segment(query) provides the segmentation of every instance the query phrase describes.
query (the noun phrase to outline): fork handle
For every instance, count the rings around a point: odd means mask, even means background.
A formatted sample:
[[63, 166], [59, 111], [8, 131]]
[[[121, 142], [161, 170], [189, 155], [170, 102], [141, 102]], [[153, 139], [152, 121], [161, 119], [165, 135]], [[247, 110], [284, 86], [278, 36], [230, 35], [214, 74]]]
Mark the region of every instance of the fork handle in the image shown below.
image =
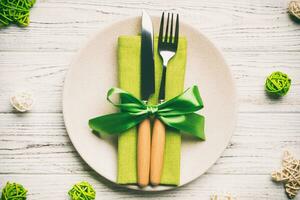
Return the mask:
[[164, 63], [163, 65], [162, 72], [162, 78], [160, 84], [159, 96], [159, 100], [162, 101], [165, 99], [165, 90], [166, 76], [167, 64]]
[[165, 141], [165, 127], [163, 123], [158, 119], [155, 119], [153, 127], [152, 139], [151, 150], [151, 156], [150, 175], [150, 181], [153, 186], [158, 185], [160, 182], [162, 172], [163, 164], [164, 153]]
[[145, 119], [145, 120], [141, 122], [138, 128], [138, 150], [137, 154], [138, 160], [137, 166], [138, 168], [138, 184], [140, 187], [144, 187], [148, 185], [149, 183], [150, 163], [150, 157], [151, 137], [151, 132], [150, 121], [149, 119]]

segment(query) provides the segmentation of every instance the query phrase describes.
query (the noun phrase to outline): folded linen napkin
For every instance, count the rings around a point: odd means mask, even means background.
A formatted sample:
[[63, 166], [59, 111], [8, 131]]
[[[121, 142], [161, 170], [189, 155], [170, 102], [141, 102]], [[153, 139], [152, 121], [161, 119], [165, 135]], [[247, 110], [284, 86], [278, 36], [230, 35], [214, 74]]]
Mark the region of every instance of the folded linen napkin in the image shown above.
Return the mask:
[[[139, 98], [140, 94], [140, 50], [141, 36], [120, 36], [118, 39], [118, 65], [119, 87], [131, 93]], [[133, 128], [121, 134], [118, 139], [118, 173], [117, 182], [120, 184], [133, 184], [137, 183], [137, 128]], [[181, 137], [177, 131], [168, 129], [167, 127], [163, 169], [161, 180], [161, 184], [172, 185], [178, 185], [180, 181], [180, 163], [181, 141]], [[179, 40], [178, 51], [168, 65], [166, 79], [166, 100], [174, 97], [183, 92], [184, 86], [185, 69], [186, 61], [186, 51], [187, 43], [186, 38], [182, 37]], [[162, 62], [157, 50], [157, 36], [154, 41], [155, 78], [155, 94], [150, 98], [149, 103], [152, 104], [157, 104], [162, 70]]]

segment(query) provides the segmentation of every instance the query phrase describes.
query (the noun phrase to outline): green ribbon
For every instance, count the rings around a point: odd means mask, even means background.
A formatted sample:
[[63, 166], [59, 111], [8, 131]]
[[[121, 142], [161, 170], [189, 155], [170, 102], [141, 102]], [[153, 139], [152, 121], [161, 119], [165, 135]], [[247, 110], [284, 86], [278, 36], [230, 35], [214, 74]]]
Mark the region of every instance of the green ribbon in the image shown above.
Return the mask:
[[[154, 116], [158, 118], [166, 125], [172, 128], [179, 130], [184, 133], [187, 133], [200, 139], [205, 140], [204, 127], [204, 117], [195, 113], [197, 111], [203, 108], [202, 100], [197, 86], [193, 86], [181, 94], [169, 100], [157, 105], [148, 105], [144, 102], [138, 99], [131, 94], [118, 88], [111, 88], [107, 94], [107, 100], [122, 111], [120, 112], [97, 117], [89, 120], [89, 125], [91, 129], [99, 133], [104, 132], [110, 134], [119, 134], [135, 126], [150, 116]], [[121, 103], [115, 103], [110, 99], [115, 94], [120, 94]]]

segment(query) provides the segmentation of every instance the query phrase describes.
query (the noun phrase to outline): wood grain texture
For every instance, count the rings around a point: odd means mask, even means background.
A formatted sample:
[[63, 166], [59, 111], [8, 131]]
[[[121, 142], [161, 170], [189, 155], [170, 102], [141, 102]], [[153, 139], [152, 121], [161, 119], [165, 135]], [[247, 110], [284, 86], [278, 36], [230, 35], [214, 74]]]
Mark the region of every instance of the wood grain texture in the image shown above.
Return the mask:
[[[290, 149], [300, 160], [300, 25], [291, 20], [285, 11], [289, 0], [213, 0], [176, 0], [170, 1], [122, 0], [40, 0], [31, 11], [31, 23], [29, 27], [19, 28], [12, 26], [0, 30], [0, 184], [1, 188], [8, 180], [23, 183], [29, 190], [29, 200], [68, 199], [66, 192], [76, 181], [87, 180], [96, 187], [97, 199], [208, 199], [213, 193], [231, 193], [242, 200], [279, 200], [286, 199], [282, 186], [274, 183], [270, 179], [270, 171], [279, 169], [283, 150]], [[145, 9], [152, 15], [160, 15], [163, 10], [179, 12], [182, 19], [200, 30], [220, 47], [232, 71], [238, 91], [239, 109], [238, 124], [230, 144], [216, 163], [209, 169], [207, 173], [192, 183], [177, 190], [152, 194], [129, 191], [107, 182], [88, 167], [76, 152], [67, 135], [63, 122], [61, 100], [64, 78], [70, 62], [78, 49], [96, 31], [112, 22], [126, 17], [140, 15], [141, 9]], [[292, 88], [287, 96], [278, 100], [268, 98], [263, 88], [266, 75], [276, 70], [281, 70], [292, 76]], [[20, 90], [26, 90], [33, 93], [36, 99], [36, 104], [30, 113], [18, 114], [9, 105], [9, 96]]]
[[150, 181], [153, 186], [159, 185], [161, 182], [162, 171], [163, 169], [164, 155], [166, 136], [166, 130], [165, 126], [160, 120], [156, 118], [154, 121], [153, 126], [152, 136], [151, 147], [151, 154], [150, 175]]
[[151, 146], [151, 124], [150, 119], [144, 119], [138, 126], [137, 155], [137, 171], [138, 181], [137, 181], [140, 187], [144, 187], [148, 185], [149, 183], [150, 166], [151, 150], [150, 152]]
[[[280, 200], [287, 199], [283, 191], [282, 185], [271, 182], [268, 176], [264, 175], [209, 175], [204, 175], [195, 181], [187, 185], [171, 191], [152, 193], [145, 193], [134, 191], [130, 191], [126, 189], [118, 187], [110, 183], [103, 181], [101, 177], [91, 172], [91, 173], [82, 174], [64, 175], [16, 175], [12, 174], [6, 175], [0, 175], [0, 180], [4, 182], [12, 180], [18, 182], [22, 182], [24, 186], [31, 191], [27, 198], [31, 200], [52, 199], [57, 199], [68, 200], [67, 193], [74, 183], [84, 180], [88, 181], [95, 187], [97, 199], [102, 200], [136, 199], [173, 199], [196, 200], [202, 199], [209, 200], [209, 197], [214, 194], [227, 194], [229, 193], [243, 200], [265, 199], [270, 200]], [[4, 186], [3, 182], [0, 186]]]

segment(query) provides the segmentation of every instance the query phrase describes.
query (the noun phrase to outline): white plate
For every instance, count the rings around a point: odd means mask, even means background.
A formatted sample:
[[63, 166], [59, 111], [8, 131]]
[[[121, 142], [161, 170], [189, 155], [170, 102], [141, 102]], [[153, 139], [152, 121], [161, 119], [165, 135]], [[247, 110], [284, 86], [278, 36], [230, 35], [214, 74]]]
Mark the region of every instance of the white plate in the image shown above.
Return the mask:
[[[117, 111], [106, 100], [106, 93], [110, 87], [117, 86], [117, 40], [119, 35], [136, 35], [140, 30], [141, 17], [134, 17], [114, 23], [99, 31], [80, 51], [71, 65], [65, 81], [63, 99], [63, 111], [65, 124], [70, 138], [77, 151], [86, 162], [99, 174], [112, 182], [116, 183], [117, 167], [117, 142], [116, 138], [102, 139], [92, 134], [88, 126], [88, 120], [93, 117]], [[200, 111], [206, 118], [206, 142], [201, 142], [193, 139], [183, 138], [182, 142], [181, 163], [181, 176], [180, 186], [192, 181], [204, 173], [219, 157], [228, 144], [233, 133], [236, 120], [236, 111], [237, 105], [235, 87], [230, 71], [222, 56], [215, 46], [202, 34], [196, 29], [185, 23], [180, 22], [180, 34], [186, 36], [188, 41], [187, 58], [187, 65], [185, 86], [186, 88], [194, 84], [198, 85], [203, 99], [205, 108]], [[161, 190], [166, 190], [175, 187], [163, 186], [153, 187], [149, 187], [142, 189], [154, 191]], [[157, 34], [159, 25], [159, 17], [153, 17], [154, 30]], [[137, 186], [125, 186], [127, 187], [140, 190]]]

